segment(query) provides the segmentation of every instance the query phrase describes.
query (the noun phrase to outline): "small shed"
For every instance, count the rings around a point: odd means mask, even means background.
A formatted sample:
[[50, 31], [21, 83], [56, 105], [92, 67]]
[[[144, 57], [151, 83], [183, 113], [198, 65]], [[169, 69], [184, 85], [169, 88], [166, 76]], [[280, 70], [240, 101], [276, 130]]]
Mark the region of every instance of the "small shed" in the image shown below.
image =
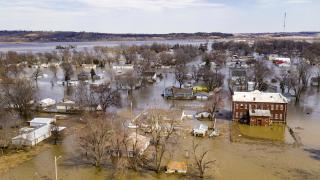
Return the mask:
[[177, 173], [186, 174], [187, 172], [187, 163], [185, 162], [171, 161], [167, 164], [166, 169], [166, 173]]

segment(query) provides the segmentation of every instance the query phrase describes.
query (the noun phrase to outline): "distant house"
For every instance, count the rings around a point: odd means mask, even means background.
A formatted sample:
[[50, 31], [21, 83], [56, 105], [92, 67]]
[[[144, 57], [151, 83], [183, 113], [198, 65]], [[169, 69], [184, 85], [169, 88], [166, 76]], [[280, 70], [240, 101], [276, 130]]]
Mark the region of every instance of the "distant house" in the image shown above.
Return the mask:
[[172, 88], [166, 88], [164, 91], [164, 92], [163, 96], [168, 99], [172, 99], [185, 100], [189, 100], [194, 99], [194, 97], [192, 89], [188, 89], [182, 88], [170, 87]]
[[82, 71], [83, 72], [81, 72], [76, 76], [78, 76], [78, 80], [86, 80], [90, 79], [90, 73]]
[[156, 72], [152, 71], [146, 71], [142, 73], [143, 79], [147, 81], [148, 82], [152, 83], [156, 81], [157, 77], [157, 76]]
[[[35, 118], [28, 123], [30, 123], [30, 127], [24, 127], [19, 130], [19, 135], [13, 138], [12, 139], [12, 144], [16, 145], [20, 145], [33, 146], [37, 144], [51, 136], [51, 131], [52, 123], [56, 121], [54, 118]], [[59, 130], [62, 130], [66, 127], [59, 127]]]
[[96, 69], [96, 65], [94, 64], [82, 64], [81, 67], [85, 69], [91, 69], [89, 70], [93, 69]]
[[[257, 90], [250, 92], [235, 92], [232, 98], [232, 116], [234, 121], [238, 121], [244, 123], [250, 124], [261, 125], [265, 125], [273, 123], [286, 123], [287, 113], [287, 105], [288, 101], [286, 97], [279, 93], [266, 93]], [[253, 117], [253, 122], [251, 123], [250, 118]], [[270, 118], [269, 116], [270, 113]]]
[[116, 71], [120, 71], [133, 70], [134, 68], [134, 66], [130, 64], [126, 64], [122, 65], [114, 65], [113, 64], [112, 69]]
[[320, 77], [312, 77], [311, 80], [311, 86], [317, 86], [315, 87], [319, 86], [320, 81]]
[[66, 112], [79, 110], [79, 106], [77, 105], [76, 104], [74, 101], [68, 100], [64, 100], [60, 102], [56, 105], [56, 108], [59, 113], [60, 112]]
[[39, 104], [41, 107], [48, 107], [53, 105], [56, 104], [56, 101], [50, 98], [46, 98], [46, 99], [41, 100]]
[[167, 164], [166, 169], [166, 173], [179, 173], [186, 174], [187, 172], [187, 163], [185, 162], [171, 161]]
[[203, 92], [198, 92], [200, 93], [196, 93], [195, 96], [197, 100], [208, 100], [210, 96], [209, 93]]
[[198, 85], [196, 86], [195, 86], [192, 88], [194, 93], [201, 92], [208, 92], [209, 91], [207, 87], [205, 86]]
[[48, 68], [49, 66], [49, 64], [45, 63], [44, 63], [39, 66], [42, 68]]

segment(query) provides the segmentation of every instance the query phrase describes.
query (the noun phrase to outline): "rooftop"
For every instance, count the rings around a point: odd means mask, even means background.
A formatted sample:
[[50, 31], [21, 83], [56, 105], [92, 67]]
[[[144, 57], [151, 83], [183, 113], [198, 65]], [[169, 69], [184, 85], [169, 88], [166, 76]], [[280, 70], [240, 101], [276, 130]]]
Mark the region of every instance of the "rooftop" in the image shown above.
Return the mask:
[[45, 124], [49, 124], [55, 120], [52, 118], [35, 118], [31, 120], [30, 123], [34, 123]]
[[234, 102], [257, 102], [274, 103], [288, 103], [287, 99], [280, 93], [267, 93], [256, 90], [255, 91], [249, 92], [234, 92], [234, 94], [232, 98]]
[[186, 171], [187, 171], [187, 164], [186, 162], [170, 161], [167, 166], [167, 169], [173, 170]]

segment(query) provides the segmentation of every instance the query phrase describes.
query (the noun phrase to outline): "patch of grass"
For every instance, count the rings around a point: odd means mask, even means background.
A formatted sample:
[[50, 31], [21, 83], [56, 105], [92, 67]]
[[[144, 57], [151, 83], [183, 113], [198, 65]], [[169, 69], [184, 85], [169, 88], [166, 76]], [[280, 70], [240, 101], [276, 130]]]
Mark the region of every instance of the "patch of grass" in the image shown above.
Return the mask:
[[252, 126], [240, 124], [237, 124], [239, 131], [240, 132], [242, 136], [251, 138], [264, 139], [278, 141], [284, 141], [285, 139], [285, 131], [286, 127], [284, 125], [280, 125], [276, 124], [271, 126]]

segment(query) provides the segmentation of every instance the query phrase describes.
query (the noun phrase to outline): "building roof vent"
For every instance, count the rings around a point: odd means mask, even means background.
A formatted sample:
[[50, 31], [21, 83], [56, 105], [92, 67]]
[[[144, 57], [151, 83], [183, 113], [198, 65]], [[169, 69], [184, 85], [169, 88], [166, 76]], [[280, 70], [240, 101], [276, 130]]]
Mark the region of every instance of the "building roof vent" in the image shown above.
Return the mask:
[[253, 97], [253, 101], [257, 100], [255, 99], [257, 98]]

